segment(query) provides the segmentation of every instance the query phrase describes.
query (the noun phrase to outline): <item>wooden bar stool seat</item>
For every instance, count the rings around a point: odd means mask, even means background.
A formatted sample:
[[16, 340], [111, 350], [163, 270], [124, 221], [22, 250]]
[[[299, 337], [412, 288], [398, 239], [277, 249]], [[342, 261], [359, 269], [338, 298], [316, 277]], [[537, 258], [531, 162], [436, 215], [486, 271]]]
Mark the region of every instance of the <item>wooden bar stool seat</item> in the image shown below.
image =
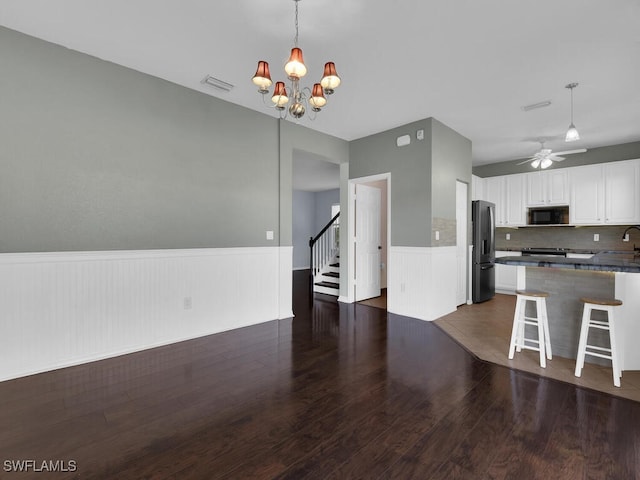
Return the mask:
[[[550, 295], [546, 292], [537, 290], [516, 290], [517, 297], [508, 358], [513, 360], [515, 351], [519, 352], [523, 349], [528, 349], [538, 351], [540, 356], [540, 366], [546, 369], [546, 359], [552, 359], [552, 352], [551, 348], [546, 303], [546, 298]], [[536, 310], [536, 317], [526, 317], [526, 306], [527, 302], [534, 302]], [[537, 327], [537, 338], [526, 337], [526, 325]]]
[[[585, 355], [587, 355], [612, 360], [613, 379], [615, 387], [620, 387], [620, 380], [622, 373], [618, 362], [617, 343], [615, 331], [614, 308], [623, 304], [623, 302], [617, 299], [608, 299], [584, 297], [580, 299], [584, 304], [578, 351], [576, 361], [575, 376], [580, 378], [582, 369], [584, 367]], [[588, 344], [588, 335], [591, 328], [603, 330], [609, 332], [610, 348]], [[593, 310], [603, 311], [607, 313], [607, 321], [594, 320], [590, 317]]]

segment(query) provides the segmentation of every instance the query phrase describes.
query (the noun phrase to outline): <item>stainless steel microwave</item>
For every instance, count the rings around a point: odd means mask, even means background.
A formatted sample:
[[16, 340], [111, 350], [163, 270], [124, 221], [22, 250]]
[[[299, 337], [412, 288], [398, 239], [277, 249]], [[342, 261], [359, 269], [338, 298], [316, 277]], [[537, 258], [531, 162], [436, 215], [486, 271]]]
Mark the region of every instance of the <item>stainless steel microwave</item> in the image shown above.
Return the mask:
[[530, 208], [528, 211], [528, 225], [560, 225], [569, 223], [569, 206], [550, 207]]

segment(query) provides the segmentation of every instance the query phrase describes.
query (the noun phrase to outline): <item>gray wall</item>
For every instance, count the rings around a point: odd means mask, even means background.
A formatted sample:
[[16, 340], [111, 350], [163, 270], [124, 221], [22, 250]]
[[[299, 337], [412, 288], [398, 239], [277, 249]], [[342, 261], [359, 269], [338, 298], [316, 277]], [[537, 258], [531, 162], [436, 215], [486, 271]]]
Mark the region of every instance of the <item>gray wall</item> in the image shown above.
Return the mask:
[[[548, 169], [557, 168], [564, 168], [576, 166], [634, 159], [640, 158], [640, 142], [629, 143], [590, 149], [584, 153], [567, 155], [562, 163], [555, 163]], [[511, 174], [531, 172], [533, 170], [529, 163], [518, 165], [517, 164], [527, 159], [515, 159], [510, 161], [478, 166], [473, 168], [473, 174], [483, 178], [487, 177]], [[566, 150], [577, 149], [581, 146], [572, 146], [568, 143]]]
[[[0, 50], [2, 106], [0, 110], [0, 252], [253, 246], [278, 245], [279, 222], [279, 129], [277, 120], [194, 91], [0, 27]], [[275, 230], [275, 241], [266, 241], [265, 230]], [[245, 141], [248, 130], [253, 139]], [[290, 225], [287, 237], [291, 242]]]
[[[280, 241], [281, 245], [292, 245], [292, 183], [293, 153], [294, 149], [306, 151], [323, 157], [330, 161], [347, 166], [349, 161], [349, 143], [344, 140], [314, 131], [303, 126], [292, 123], [286, 120], [280, 120], [280, 144], [279, 148], [280, 154]], [[341, 199], [343, 212], [346, 212], [346, 199]], [[345, 169], [341, 167], [341, 174]], [[341, 189], [343, 185], [341, 175]]]
[[[391, 244], [395, 246], [410, 246], [455, 245], [456, 191], [456, 179], [471, 184], [471, 142], [437, 120], [429, 118], [350, 142], [349, 178], [353, 179], [387, 172], [391, 174], [390, 188], [391, 202]], [[396, 146], [396, 137], [407, 134], [411, 136], [411, 144], [401, 147]], [[442, 229], [440, 241], [435, 242], [433, 231]], [[424, 129], [424, 140], [416, 140], [416, 131]]]
[[293, 190], [292, 225], [293, 257], [293, 269], [299, 269], [310, 268], [309, 238], [315, 236], [327, 224], [330, 219], [331, 206], [340, 202], [340, 189], [333, 189], [328, 191], [318, 192], [310, 192]]
[[[349, 179], [352, 179], [390, 172], [391, 220], [391, 246], [428, 246], [430, 237], [431, 197], [431, 164], [430, 160], [431, 144], [431, 135], [430, 120], [426, 119], [350, 142]], [[411, 144], [401, 147], [396, 147], [396, 137], [409, 134], [411, 138]], [[416, 140], [416, 132], [422, 128], [426, 133], [423, 141]]]
[[293, 242], [293, 269], [300, 269], [309, 268], [310, 264], [310, 256], [308, 244], [309, 238], [317, 233], [315, 224], [316, 208], [316, 194], [312, 192], [293, 190], [293, 224], [292, 228]]
[[[472, 145], [471, 141], [437, 120], [432, 119], [432, 222], [431, 245], [436, 246], [456, 245], [456, 179], [467, 183], [467, 197], [472, 198], [470, 189], [472, 172]], [[440, 231], [440, 240], [435, 240], [435, 230]], [[471, 222], [471, 211], [469, 207], [468, 212], [468, 222]]]
[[318, 233], [331, 219], [331, 209], [332, 205], [340, 203], [340, 189], [333, 189], [315, 193], [315, 230], [314, 235]]

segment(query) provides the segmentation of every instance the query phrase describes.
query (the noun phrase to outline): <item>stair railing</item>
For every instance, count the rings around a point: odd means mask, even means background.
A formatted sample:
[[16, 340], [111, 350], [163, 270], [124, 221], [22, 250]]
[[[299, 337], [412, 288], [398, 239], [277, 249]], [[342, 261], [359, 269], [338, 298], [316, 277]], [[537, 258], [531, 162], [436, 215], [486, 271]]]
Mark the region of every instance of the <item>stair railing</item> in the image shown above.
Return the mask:
[[309, 243], [310, 251], [310, 260], [311, 276], [314, 277], [332, 260], [339, 250], [339, 225], [338, 220], [340, 213], [339, 211], [315, 237], [310, 237]]

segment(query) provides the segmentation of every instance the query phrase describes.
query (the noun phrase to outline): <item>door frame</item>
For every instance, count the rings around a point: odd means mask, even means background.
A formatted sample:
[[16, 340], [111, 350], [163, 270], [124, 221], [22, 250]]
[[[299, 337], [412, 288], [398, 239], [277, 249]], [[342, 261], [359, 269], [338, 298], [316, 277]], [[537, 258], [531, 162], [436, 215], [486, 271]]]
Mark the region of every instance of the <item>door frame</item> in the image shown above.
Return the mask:
[[[460, 265], [456, 265], [458, 277], [457, 280], [457, 286], [462, 286], [464, 293], [464, 297], [461, 302], [456, 291], [456, 302], [457, 306], [467, 303], [469, 297], [468, 286], [468, 238], [469, 198], [469, 183], [456, 179], [456, 260], [458, 257], [458, 252], [463, 246], [464, 252], [464, 256], [463, 260], [464, 268], [464, 272], [460, 279]], [[463, 210], [463, 216], [459, 218], [458, 211]], [[460, 199], [460, 192], [463, 192], [464, 199]]]
[[[391, 217], [391, 173], [386, 173], [351, 179], [348, 182], [348, 235], [347, 290], [346, 303], [354, 303], [356, 297], [355, 266], [355, 246], [356, 242], [355, 235], [355, 218], [356, 212], [355, 189], [355, 185], [359, 183], [363, 184], [382, 180], [386, 181], [387, 192], [387, 200], [386, 204], [387, 212], [387, 237], [381, 240], [385, 242], [387, 254], [387, 272], [389, 272], [390, 255]], [[387, 290], [389, 293], [389, 280], [390, 276], [387, 274]]]

